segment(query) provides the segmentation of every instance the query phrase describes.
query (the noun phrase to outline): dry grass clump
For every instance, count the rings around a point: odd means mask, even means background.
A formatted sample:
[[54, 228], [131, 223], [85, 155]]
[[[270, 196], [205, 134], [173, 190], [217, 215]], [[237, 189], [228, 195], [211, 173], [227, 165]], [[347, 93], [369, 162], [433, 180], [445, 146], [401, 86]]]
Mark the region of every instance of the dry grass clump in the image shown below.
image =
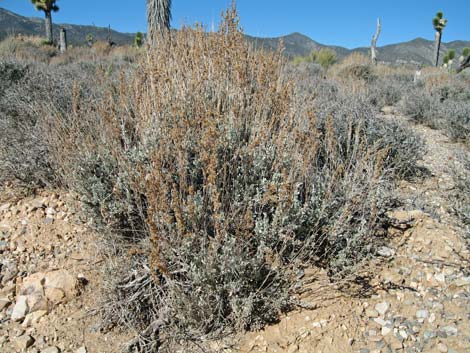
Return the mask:
[[34, 60], [35, 62], [48, 63], [50, 59], [58, 54], [58, 50], [52, 46], [43, 44], [43, 39], [39, 37], [27, 36], [9, 36], [0, 42], [0, 57], [5, 60], [14, 61], [28, 61]]
[[375, 78], [373, 71], [373, 67], [370, 62], [370, 58], [360, 53], [353, 53], [348, 56], [342, 60], [342, 62], [334, 66], [332, 70], [332, 74], [340, 79], [345, 80], [350, 80], [357, 81], [359, 80], [367, 82], [373, 81]]
[[330, 92], [335, 101], [317, 100], [309, 94], [299, 93], [291, 80], [284, 75], [285, 62], [281, 54], [256, 51], [244, 42], [235, 11], [230, 10], [217, 33], [206, 33], [201, 28], [185, 29], [161, 39], [156, 50], [151, 50], [135, 71], [122, 72], [119, 84], [107, 83], [107, 91], [91, 100], [74, 90], [71, 107], [47, 109], [47, 143], [55, 168], [65, 184], [79, 192], [99, 223], [115, 236], [107, 239], [123, 260], [113, 268], [104, 319], [108, 324], [132, 326], [140, 334], [129, 346], [138, 351], [173, 351], [178, 345], [198, 347], [206, 340], [234, 330], [255, 328], [277, 319], [279, 314], [294, 304], [293, 295], [298, 284], [297, 272], [304, 265], [323, 266], [336, 279], [353, 273], [353, 267], [373, 254], [377, 235], [381, 233], [392, 180], [400, 176], [401, 140], [389, 146], [385, 135], [390, 133], [364, 111], [365, 103]]

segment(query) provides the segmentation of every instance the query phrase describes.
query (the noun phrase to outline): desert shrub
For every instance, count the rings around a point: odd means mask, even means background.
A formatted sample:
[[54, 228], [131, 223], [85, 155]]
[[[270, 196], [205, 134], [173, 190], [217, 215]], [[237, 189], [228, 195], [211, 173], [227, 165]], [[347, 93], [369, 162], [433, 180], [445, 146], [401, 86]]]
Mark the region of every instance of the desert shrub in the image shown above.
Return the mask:
[[342, 68], [338, 71], [338, 75], [343, 78], [357, 80], [361, 80], [369, 82], [375, 79], [372, 68], [370, 64], [358, 64], [354, 65], [349, 65]]
[[322, 66], [323, 68], [327, 69], [333, 65], [336, 61], [337, 60], [336, 53], [335, 51], [327, 48], [322, 48], [317, 52], [316, 57], [316, 62]]
[[333, 115], [339, 135], [344, 138], [350, 134], [348, 121], [354, 121], [355, 127], [361, 121], [362, 132], [370, 145], [374, 145], [388, 150], [385, 162], [387, 169], [392, 170], [393, 178], [407, 178], [421, 174], [416, 162], [423, 156], [425, 150], [423, 141], [410, 131], [393, 120], [380, 118], [376, 108], [371, 102], [370, 94], [366, 93], [352, 94], [344, 90], [339, 82], [324, 80], [315, 84], [310, 83], [301, 88], [304, 93], [306, 89], [315, 97], [313, 103], [318, 118], [323, 121]]
[[433, 105], [433, 101], [431, 96], [421, 88], [416, 88], [407, 92], [400, 106], [400, 109], [403, 114], [410, 118], [414, 121], [418, 123], [424, 123], [428, 121], [430, 116], [429, 114], [431, 110]]
[[413, 75], [388, 75], [386, 76], [378, 76], [377, 79], [371, 82], [369, 88], [369, 99], [371, 103], [379, 108], [386, 106], [392, 106], [396, 105], [400, 102], [404, 95], [413, 90]]
[[29, 60], [33, 60], [36, 62], [47, 63], [50, 59], [58, 54], [57, 50], [53, 47], [48, 45], [44, 45], [41, 43], [42, 39], [38, 37], [10, 36], [0, 42], [0, 57], [6, 60], [24, 61]]
[[52, 69], [48, 66], [39, 63], [26, 65], [15, 61], [1, 63], [3, 94], [0, 95], [0, 127], [2, 131], [0, 138], [0, 159], [1, 181], [17, 181], [20, 185], [34, 188], [57, 183], [49, 152], [47, 121], [43, 116], [44, 106], [65, 111], [70, 111], [72, 106], [72, 92], [81, 85], [75, 86], [79, 78], [86, 82], [79, 91], [84, 95], [88, 90], [88, 85], [92, 79], [92, 73], [88, 73], [78, 66], [71, 66], [64, 69]]
[[470, 97], [469, 84], [463, 80], [456, 80], [449, 84], [434, 85], [431, 90], [427, 90], [426, 87], [417, 87], [403, 99], [401, 106], [402, 112], [418, 123], [423, 123], [433, 128], [443, 130], [452, 140], [457, 141], [469, 142], [470, 130]]
[[[157, 50], [150, 51], [135, 70], [121, 73], [119, 83], [109, 81], [106, 93], [94, 98], [72, 92], [70, 107], [44, 109], [48, 124], [47, 146], [63, 183], [79, 193], [99, 224], [113, 230], [107, 247], [118, 250], [123, 260], [114, 267], [104, 315], [105, 323], [131, 326], [141, 333], [130, 346], [141, 351], [174, 350], [175, 344], [202, 341], [236, 329], [256, 328], [274, 320], [294, 303], [291, 297], [298, 285], [297, 270], [306, 264], [325, 267], [333, 278], [342, 278], [353, 273], [354, 267], [372, 255], [382, 228], [393, 180], [405, 174], [420, 152], [404, 132], [375, 118], [372, 107], [365, 97], [349, 96], [334, 82], [320, 80], [307, 92], [295, 86], [285, 73], [285, 62], [280, 54], [254, 50], [245, 43], [234, 12], [229, 11], [218, 32], [209, 34], [199, 28], [183, 30], [161, 39]], [[415, 150], [405, 156], [405, 147]]]
[[470, 229], [470, 156], [467, 152], [463, 152], [458, 155], [458, 158], [454, 169], [452, 170], [454, 178], [456, 191], [453, 195], [453, 207], [455, 212], [466, 226]]

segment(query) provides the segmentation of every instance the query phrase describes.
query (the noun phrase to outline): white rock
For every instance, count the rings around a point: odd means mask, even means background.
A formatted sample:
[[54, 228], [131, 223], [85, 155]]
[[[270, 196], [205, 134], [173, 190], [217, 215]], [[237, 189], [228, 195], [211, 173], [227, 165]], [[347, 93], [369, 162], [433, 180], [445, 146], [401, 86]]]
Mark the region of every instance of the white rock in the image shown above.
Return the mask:
[[10, 209], [11, 205], [10, 203], [7, 203], [0, 206], [0, 212], [6, 211]]
[[80, 347], [79, 349], [77, 349], [76, 353], [87, 353], [87, 350], [85, 346]]
[[456, 280], [454, 283], [457, 286], [470, 286], [470, 276], [468, 277], [462, 277]]
[[41, 353], [60, 353], [60, 350], [56, 347], [49, 347], [43, 350], [41, 350]]
[[392, 330], [390, 327], [384, 326], [383, 326], [381, 330], [382, 337], [383, 336], [385, 336], [389, 334]]
[[48, 312], [45, 310], [40, 310], [33, 312], [34, 313], [27, 314], [22, 324], [23, 327], [30, 327], [30, 326], [38, 323], [40, 319], [46, 315], [47, 315]]
[[426, 310], [418, 310], [416, 313], [416, 317], [421, 319], [425, 319], [429, 316], [429, 312]]
[[389, 303], [385, 301], [380, 303], [379, 303], [375, 305], [375, 310], [381, 315], [385, 315], [388, 310], [390, 305], [389, 304]]
[[377, 252], [380, 256], [387, 257], [392, 257], [395, 253], [396, 252], [392, 249], [388, 247], [382, 246], [384, 247], [379, 248]]
[[441, 343], [438, 343], [437, 348], [440, 351], [438, 352], [446, 353], [448, 352], [448, 348], [445, 344]]
[[28, 312], [28, 309], [27, 296], [25, 296], [19, 295], [16, 302], [11, 315], [11, 320], [14, 321], [19, 321], [23, 319], [24, 319]]

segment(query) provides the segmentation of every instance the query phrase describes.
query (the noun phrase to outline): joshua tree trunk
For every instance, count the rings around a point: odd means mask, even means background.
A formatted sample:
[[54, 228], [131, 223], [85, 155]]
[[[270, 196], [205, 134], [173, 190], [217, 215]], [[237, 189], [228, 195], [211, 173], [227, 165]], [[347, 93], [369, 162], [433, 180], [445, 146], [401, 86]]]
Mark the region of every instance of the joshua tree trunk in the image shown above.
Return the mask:
[[171, 13], [171, 0], [147, 0], [147, 38], [149, 43], [153, 46], [158, 36], [162, 36], [165, 31], [169, 31], [170, 27]]
[[45, 23], [46, 37], [49, 43], [53, 43], [52, 21], [52, 16], [51, 11], [45, 11]]
[[63, 53], [67, 51], [67, 42], [66, 31], [63, 27], [60, 32], [60, 51]]
[[436, 30], [435, 41], [435, 66], [438, 67], [439, 62], [439, 58], [441, 42], [441, 32], [437, 31]]
[[459, 73], [465, 69], [470, 67], [470, 56], [467, 56], [461, 63], [458, 68], [456, 72]]
[[381, 27], [380, 18], [378, 18], [377, 21], [377, 27], [376, 32], [372, 39], [371, 46], [371, 55], [372, 63], [375, 64], [377, 63], [377, 50], [376, 45], [381, 31]]

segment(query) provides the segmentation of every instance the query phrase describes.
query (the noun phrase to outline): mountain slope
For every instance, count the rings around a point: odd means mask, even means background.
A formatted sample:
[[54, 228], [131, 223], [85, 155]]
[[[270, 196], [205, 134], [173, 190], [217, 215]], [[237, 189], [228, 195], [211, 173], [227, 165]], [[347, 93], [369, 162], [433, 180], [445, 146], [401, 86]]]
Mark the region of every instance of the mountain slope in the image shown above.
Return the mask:
[[[28, 35], [44, 35], [45, 30], [44, 25], [44, 20], [40, 18], [34, 18], [24, 17], [4, 9], [0, 7], [0, 39], [2, 39], [9, 35], [19, 34]], [[86, 36], [91, 33], [96, 40], [106, 40], [108, 35], [108, 29], [100, 27], [79, 25], [63, 24], [54, 24], [53, 28], [54, 34], [54, 38], [59, 38], [59, 34], [60, 28], [65, 28], [67, 31], [67, 37], [70, 44], [75, 45], [84, 45]], [[132, 44], [135, 36], [134, 34], [122, 33], [111, 30], [111, 39], [117, 44]]]
[[[319, 43], [300, 33], [293, 33], [288, 35], [276, 38], [259, 38], [246, 35], [247, 40], [257, 46], [272, 50], [277, 50], [281, 38], [284, 43], [286, 56], [305, 56], [313, 50], [318, 50], [322, 48], [334, 49], [339, 60], [354, 52], [360, 52], [368, 55], [369, 51], [367, 47], [352, 49], [336, 46], [330, 46]], [[417, 38], [410, 41], [378, 47], [378, 60], [388, 62], [412, 62], [424, 64], [432, 64], [434, 42], [421, 38]], [[0, 8], [0, 39], [12, 34], [37, 35], [43, 35], [44, 29], [44, 20], [40, 18], [32, 18], [24, 17], [4, 9]], [[91, 33], [96, 40], [106, 40], [108, 35], [108, 29], [102, 27], [66, 24], [55, 24], [54, 29], [54, 36], [58, 39], [60, 27], [66, 28], [69, 43], [73, 45], [84, 45], [86, 36]], [[135, 34], [129, 33], [122, 33], [111, 30], [111, 38], [117, 44], [133, 44]], [[459, 56], [464, 47], [470, 47], [470, 41], [464, 41], [460, 40], [442, 44], [442, 53], [454, 48]]]

